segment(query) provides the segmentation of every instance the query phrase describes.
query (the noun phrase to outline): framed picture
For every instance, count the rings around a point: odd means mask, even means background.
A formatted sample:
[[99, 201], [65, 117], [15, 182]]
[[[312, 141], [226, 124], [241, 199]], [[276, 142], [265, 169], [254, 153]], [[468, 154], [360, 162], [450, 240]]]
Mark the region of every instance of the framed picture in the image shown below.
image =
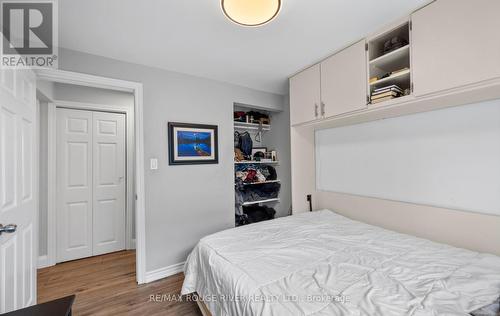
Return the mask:
[[175, 165], [198, 164], [218, 164], [218, 127], [214, 125], [208, 125], [184, 123], [170, 122], [168, 124], [169, 154], [169, 165]]

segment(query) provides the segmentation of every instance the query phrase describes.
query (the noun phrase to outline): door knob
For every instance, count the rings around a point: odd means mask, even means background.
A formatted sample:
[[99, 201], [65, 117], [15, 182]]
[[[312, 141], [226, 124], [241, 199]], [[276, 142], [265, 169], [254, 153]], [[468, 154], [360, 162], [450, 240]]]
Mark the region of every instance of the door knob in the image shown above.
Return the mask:
[[16, 231], [17, 227], [18, 226], [14, 224], [10, 224], [3, 226], [5, 225], [0, 224], [0, 236], [3, 233], [14, 233]]

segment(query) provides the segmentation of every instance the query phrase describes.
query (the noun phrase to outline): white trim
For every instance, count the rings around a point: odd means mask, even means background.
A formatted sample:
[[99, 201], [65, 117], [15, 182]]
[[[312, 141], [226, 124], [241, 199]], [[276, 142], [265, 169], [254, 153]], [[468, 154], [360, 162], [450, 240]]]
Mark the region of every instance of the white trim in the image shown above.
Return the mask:
[[48, 103], [48, 110], [47, 114], [48, 118], [47, 126], [48, 130], [47, 141], [47, 160], [48, 164], [47, 169], [47, 245], [47, 266], [52, 266], [56, 264], [56, 204], [56, 172], [57, 168], [56, 161], [56, 105], [52, 103]]
[[[33, 224], [33, 229], [31, 239], [32, 247], [31, 251], [32, 255], [31, 264], [36, 265], [30, 269], [34, 270], [33, 281], [33, 296], [30, 300], [32, 304], [38, 304], [38, 290], [36, 273], [39, 263], [38, 261], [39, 257], [39, 237], [38, 239], [40, 228], [40, 158], [40, 145], [41, 141], [40, 126], [40, 100], [36, 97], [36, 115], [34, 124], [35, 128], [35, 135], [34, 139], [36, 142], [35, 146], [36, 150], [35, 155], [35, 159], [34, 182], [33, 189], [35, 193], [35, 221]], [[32, 91], [34, 91], [36, 96], [36, 77], [34, 77], [33, 80], [34, 86]]]
[[39, 69], [35, 71], [38, 79], [52, 82], [56, 82], [97, 88], [127, 92], [136, 93], [137, 89], [142, 89], [142, 83], [129, 81], [86, 74], [68, 71], [52, 69]]
[[146, 283], [152, 282], [158, 280], [183, 272], [183, 269], [185, 262], [181, 262], [176, 264], [161, 268], [152, 271], [146, 272], [146, 277], [145, 279]]
[[42, 255], [44, 256], [38, 256], [37, 263], [37, 269], [38, 269], [49, 267], [53, 265], [49, 263], [48, 256], [46, 255]]
[[129, 92], [134, 93], [134, 103], [135, 147], [135, 171], [136, 221], [136, 277], [139, 284], [145, 283], [146, 267], [146, 242], [145, 237], [146, 233], [145, 220], [145, 195], [144, 172], [144, 160], [143, 105], [143, 88], [142, 83], [121, 80], [91, 75], [54, 69], [44, 69], [36, 71], [38, 79], [69, 84], [113, 90]]

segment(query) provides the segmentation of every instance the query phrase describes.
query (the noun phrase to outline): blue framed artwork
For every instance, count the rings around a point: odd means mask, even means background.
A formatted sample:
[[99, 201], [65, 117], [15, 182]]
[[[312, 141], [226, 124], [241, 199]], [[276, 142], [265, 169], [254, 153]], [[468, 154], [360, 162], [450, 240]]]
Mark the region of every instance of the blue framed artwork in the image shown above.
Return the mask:
[[170, 122], [168, 124], [169, 150], [169, 165], [175, 165], [198, 164], [218, 164], [218, 127], [214, 125], [208, 125], [184, 123]]

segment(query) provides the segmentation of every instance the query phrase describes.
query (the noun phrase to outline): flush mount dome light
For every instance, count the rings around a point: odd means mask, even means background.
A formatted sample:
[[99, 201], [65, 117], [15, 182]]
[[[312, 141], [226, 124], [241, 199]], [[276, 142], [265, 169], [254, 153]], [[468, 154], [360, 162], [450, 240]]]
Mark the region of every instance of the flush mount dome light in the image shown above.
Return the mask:
[[281, 0], [221, 0], [222, 9], [227, 18], [236, 23], [245, 26], [259, 26], [267, 23], [274, 19], [278, 14], [281, 8]]

